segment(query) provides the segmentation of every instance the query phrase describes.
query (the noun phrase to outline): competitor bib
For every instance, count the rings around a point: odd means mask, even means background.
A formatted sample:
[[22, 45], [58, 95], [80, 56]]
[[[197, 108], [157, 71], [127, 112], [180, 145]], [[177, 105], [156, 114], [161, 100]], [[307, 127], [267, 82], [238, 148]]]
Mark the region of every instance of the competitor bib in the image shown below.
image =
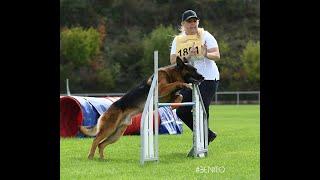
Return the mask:
[[203, 29], [201, 28], [199, 28], [200, 32], [200, 38], [197, 34], [195, 35], [178, 35], [176, 39], [176, 55], [180, 57], [182, 59], [188, 55], [193, 45], [194, 42], [195, 44], [194, 46], [196, 50], [196, 54], [197, 54], [195, 58], [198, 59], [198, 58], [201, 59], [203, 58], [202, 47], [202, 39]]

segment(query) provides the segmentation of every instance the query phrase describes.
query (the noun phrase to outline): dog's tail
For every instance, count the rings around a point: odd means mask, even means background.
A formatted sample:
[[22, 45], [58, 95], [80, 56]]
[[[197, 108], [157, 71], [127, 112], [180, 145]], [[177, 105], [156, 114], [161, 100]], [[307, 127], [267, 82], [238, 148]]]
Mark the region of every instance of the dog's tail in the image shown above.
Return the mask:
[[80, 129], [79, 129], [81, 133], [85, 134], [84, 135], [93, 137], [97, 135], [97, 125], [96, 125], [93, 127], [88, 128], [88, 126], [80, 126]]

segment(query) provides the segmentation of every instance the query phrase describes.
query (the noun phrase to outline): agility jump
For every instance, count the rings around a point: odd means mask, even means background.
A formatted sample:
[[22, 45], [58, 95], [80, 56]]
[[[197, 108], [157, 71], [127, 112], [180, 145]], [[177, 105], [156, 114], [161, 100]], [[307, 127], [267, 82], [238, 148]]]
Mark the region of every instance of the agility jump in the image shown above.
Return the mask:
[[[141, 126], [140, 130], [141, 140], [141, 151], [140, 162], [142, 165], [147, 161], [154, 161], [159, 162], [158, 141], [158, 108], [162, 106], [193, 106], [192, 113], [193, 111], [193, 146], [189, 152], [188, 156], [202, 158], [207, 156], [208, 150], [208, 125], [207, 116], [202, 99], [198, 85], [192, 83], [192, 102], [176, 103], [159, 103], [158, 100], [158, 51], [154, 51], [154, 76], [147, 98], [143, 111], [141, 119]], [[154, 113], [154, 122], [153, 119], [153, 111]]]

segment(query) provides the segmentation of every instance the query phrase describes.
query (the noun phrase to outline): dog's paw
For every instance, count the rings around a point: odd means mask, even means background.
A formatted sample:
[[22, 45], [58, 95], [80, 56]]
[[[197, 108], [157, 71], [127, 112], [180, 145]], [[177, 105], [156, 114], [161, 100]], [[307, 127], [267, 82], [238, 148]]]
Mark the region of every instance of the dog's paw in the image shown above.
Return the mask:
[[99, 157], [102, 161], [104, 159], [104, 155], [105, 154], [101, 153], [100, 152]]
[[89, 154], [87, 158], [90, 160], [94, 159], [93, 158], [93, 155], [91, 154]]

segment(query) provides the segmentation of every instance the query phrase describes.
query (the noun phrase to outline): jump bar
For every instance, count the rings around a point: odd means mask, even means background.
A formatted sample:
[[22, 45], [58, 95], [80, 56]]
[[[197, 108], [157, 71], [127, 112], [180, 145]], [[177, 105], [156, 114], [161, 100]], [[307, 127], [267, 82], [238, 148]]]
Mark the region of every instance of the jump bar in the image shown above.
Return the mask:
[[164, 106], [173, 106], [171, 105], [176, 106], [192, 106], [196, 104], [193, 102], [186, 102], [184, 103], [158, 103], [158, 105], [159, 107]]

